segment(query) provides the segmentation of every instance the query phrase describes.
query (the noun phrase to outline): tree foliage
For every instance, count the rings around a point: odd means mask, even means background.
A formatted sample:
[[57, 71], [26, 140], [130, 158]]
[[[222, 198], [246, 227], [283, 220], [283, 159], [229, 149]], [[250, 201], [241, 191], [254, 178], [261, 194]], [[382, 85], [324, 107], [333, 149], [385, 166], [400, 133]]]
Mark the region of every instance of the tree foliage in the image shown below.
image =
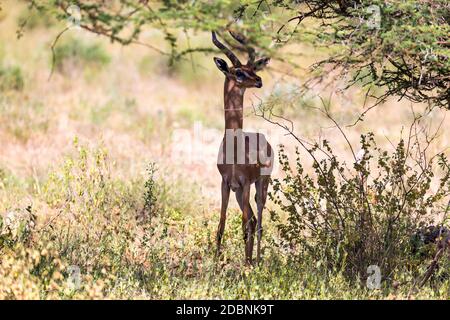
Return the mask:
[[[80, 26], [89, 31], [109, 37], [112, 41], [124, 44], [140, 43], [140, 34], [149, 27], [161, 30], [170, 46], [171, 62], [193, 52], [210, 52], [214, 50], [212, 46], [183, 48], [179, 46], [180, 31], [223, 31], [230, 28], [243, 33], [262, 54], [270, 54], [275, 58], [288, 62], [293, 51], [279, 49], [287, 45], [306, 42], [329, 49], [330, 56], [316, 65], [314, 80], [324, 80], [325, 76], [331, 74], [347, 78], [349, 87], [357, 83], [367, 88], [367, 96], [373, 96], [373, 87], [384, 87], [383, 95], [375, 97], [380, 103], [390, 96], [406, 98], [414, 102], [424, 102], [450, 109], [450, 5], [446, 0], [388, 1], [348, 0], [326, 1], [278, 0], [218, 0], [214, 1], [130, 0], [92, 1], [86, 0], [27, 0], [32, 8], [53, 12], [59, 19], [66, 19], [72, 14], [69, 8], [77, 5], [81, 14]], [[165, 53], [151, 44], [146, 45]]]

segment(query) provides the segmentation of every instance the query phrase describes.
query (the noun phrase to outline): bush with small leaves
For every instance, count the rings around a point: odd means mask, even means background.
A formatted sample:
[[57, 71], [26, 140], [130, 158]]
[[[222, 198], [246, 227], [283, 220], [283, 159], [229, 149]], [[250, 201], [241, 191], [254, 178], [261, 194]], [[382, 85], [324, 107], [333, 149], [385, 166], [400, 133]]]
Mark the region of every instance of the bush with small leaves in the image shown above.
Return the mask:
[[419, 141], [412, 138], [400, 141], [392, 153], [379, 148], [375, 142], [373, 134], [361, 135], [361, 150], [354, 158], [354, 162], [351, 169], [335, 155], [328, 141], [323, 141], [323, 147], [316, 144], [307, 152], [314, 158], [314, 174], [305, 173], [299, 150], [294, 169], [282, 147], [280, 154], [280, 163], [284, 174], [284, 178], [274, 180], [271, 198], [287, 216], [287, 221], [279, 220], [280, 216], [273, 211], [273, 218], [278, 221], [278, 228], [285, 245], [292, 249], [293, 255], [304, 260], [306, 256], [318, 261], [328, 269], [342, 271], [349, 279], [364, 278], [370, 265], [375, 265], [380, 268], [384, 280], [392, 280], [397, 271], [407, 271], [416, 277], [426, 261], [412, 253], [411, 237], [420, 229], [434, 222], [445, 209], [450, 193], [450, 163], [443, 153], [428, 159]]

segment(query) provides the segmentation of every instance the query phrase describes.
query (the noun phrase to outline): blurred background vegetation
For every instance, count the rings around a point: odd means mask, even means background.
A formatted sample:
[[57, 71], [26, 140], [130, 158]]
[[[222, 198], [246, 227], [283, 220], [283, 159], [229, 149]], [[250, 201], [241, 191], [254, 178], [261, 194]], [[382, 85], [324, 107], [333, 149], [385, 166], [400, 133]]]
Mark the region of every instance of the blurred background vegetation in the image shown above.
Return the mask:
[[[135, 1], [0, 1], [0, 214], [0, 298], [81, 298], [159, 299], [180, 298], [269, 298], [285, 299], [432, 298], [449, 299], [448, 263], [442, 259], [439, 270], [421, 287], [418, 283], [438, 250], [434, 243], [421, 243], [417, 252], [409, 241], [417, 229], [433, 223], [449, 227], [446, 218], [449, 186], [448, 155], [449, 48], [449, 7], [444, 1]], [[218, 221], [220, 180], [216, 167], [216, 155], [223, 133], [223, 77], [211, 60], [217, 54], [210, 42], [210, 30], [217, 30], [228, 42], [227, 27], [244, 32], [259, 54], [273, 57], [269, 69], [261, 73], [265, 88], [248, 90], [245, 102], [245, 129], [263, 129], [272, 145], [284, 144], [281, 166], [277, 168], [265, 225], [263, 264], [252, 269], [244, 265], [240, 213], [233, 202], [226, 231], [223, 260], [217, 261], [214, 256], [214, 238]], [[379, 264], [383, 276], [380, 289], [366, 288], [367, 264]], [[322, 210], [321, 204], [338, 196], [338, 211], [344, 210], [349, 227], [341, 229], [336, 209]], [[380, 236], [392, 228], [391, 217], [399, 215], [398, 229], [370, 247], [360, 239]], [[367, 209], [373, 208], [375, 226], [370, 230], [357, 228]], [[72, 4], [80, 8], [80, 28], [74, 28], [67, 18], [75, 17]], [[323, 226], [315, 235], [303, 229], [311, 223]], [[353, 158], [359, 149], [365, 150], [362, 165]], [[387, 178], [384, 191], [373, 179], [378, 176]], [[70, 271], [79, 267], [80, 287]], [[322, 217], [327, 217], [336, 233], [331, 234]], [[380, 22], [374, 15], [371, 4], [380, 8]], [[362, 143], [361, 133], [373, 138], [369, 144]], [[415, 148], [405, 148], [407, 141], [416, 141]], [[401, 193], [407, 201], [396, 203]], [[388, 250], [382, 245], [396, 243]]]

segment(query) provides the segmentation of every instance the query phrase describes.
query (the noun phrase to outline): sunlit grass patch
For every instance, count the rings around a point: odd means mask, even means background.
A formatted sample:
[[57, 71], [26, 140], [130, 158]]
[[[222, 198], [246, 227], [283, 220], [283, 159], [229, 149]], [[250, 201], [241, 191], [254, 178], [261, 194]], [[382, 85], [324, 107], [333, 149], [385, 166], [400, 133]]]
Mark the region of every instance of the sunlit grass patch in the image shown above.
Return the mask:
[[0, 213], [5, 212], [10, 209], [20, 206], [24, 206], [28, 205], [27, 201], [23, 200], [26, 196], [30, 190], [32, 185], [32, 179], [25, 179], [17, 176], [12, 172], [6, 168], [0, 163]]
[[16, 105], [17, 101], [14, 99], [0, 99], [0, 122], [2, 122], [2, 129], [13, 137], [20, 141], [25, 142], [32, 137], [40, 133], [43, 134], [49, 129], [49, 117], [46, 108], [42, 103], [34, 101], [23, 102], [20, 107]]
[[23, 91], [25, 84], [24, 76], [22, 70], [18, 65], [14, 65], [10, 66], [0, 65], [0, 92], [11, 91]]

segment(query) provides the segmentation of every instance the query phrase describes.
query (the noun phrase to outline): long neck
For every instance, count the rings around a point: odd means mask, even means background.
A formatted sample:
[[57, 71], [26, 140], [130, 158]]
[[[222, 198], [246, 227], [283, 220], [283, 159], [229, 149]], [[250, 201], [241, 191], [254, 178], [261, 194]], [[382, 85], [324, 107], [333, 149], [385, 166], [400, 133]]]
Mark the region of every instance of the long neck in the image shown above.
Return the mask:
[[224, 86], [224, 102], [225, 124], [225, 129], [243, 129], [243, 99], [245, 91], [245, 88], [239, 88], [234, 80], [230, 80], [226, 78]]

